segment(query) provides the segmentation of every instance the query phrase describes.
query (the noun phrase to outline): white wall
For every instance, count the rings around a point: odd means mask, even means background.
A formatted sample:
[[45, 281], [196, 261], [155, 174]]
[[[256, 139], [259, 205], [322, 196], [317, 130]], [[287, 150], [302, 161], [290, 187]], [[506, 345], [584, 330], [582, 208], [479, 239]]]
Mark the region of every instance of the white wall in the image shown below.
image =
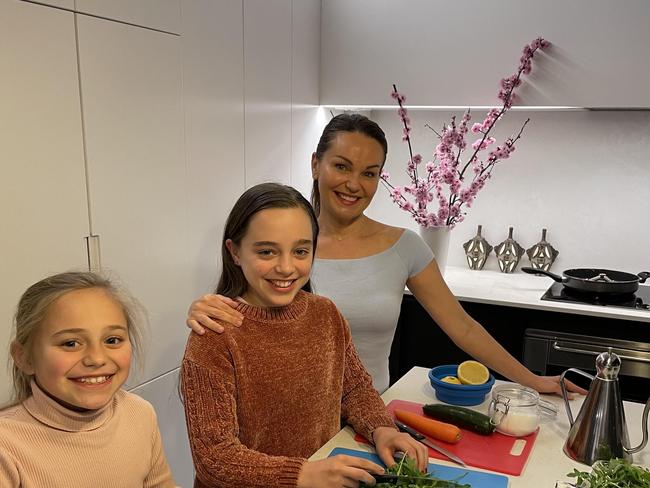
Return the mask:
[[[483, 235], [493, 246], [506, 238], [509, 226], [514, 226], [514, 238], [526, 249], [540, 240], [542, 227], [548, 228], [547, 240], [561, 252], [552, 270], [557, 271], [573, 267], [607, 267], [635, 272], [650, 269], [650, 228], [647, 224], [650, 205], [650, 113], [642, 111], [628, 112], [517, 112], [511, 111], [496, 128], [495, 136], [500, 140], [517, 132], [527, 116], [531, 119], [511, 158], [500, 163], [468, 212], [465, 221], [454, 229], [450, 242], [449, 265], [466, 266], [462, 243], [475, 235], [477, 224], [483, 224]], [[401, 140], [401, 129], [397, 114], [390, 110], [374, 110], [371, 115], [388, 134], [389, 152], [386, 168], [391, 175], [391, 183], [407, 184], [404, 169], [408, 154], [406, 146]], [[450, 113], [429, 111], [411, 111], [414, 151], [422, 154], [426, 162], [435, 148], [435, 136], [424, 124], [439, 127], [449, 119]], [[418, 229], [411, 218], [391, 201], [383, 187], [379, 190], [367, 214], [389, 224]], [[492, 253], [485, 269], [498, 269], [496, 258]], [[475, 119], [485, 114], [475, 113]]]

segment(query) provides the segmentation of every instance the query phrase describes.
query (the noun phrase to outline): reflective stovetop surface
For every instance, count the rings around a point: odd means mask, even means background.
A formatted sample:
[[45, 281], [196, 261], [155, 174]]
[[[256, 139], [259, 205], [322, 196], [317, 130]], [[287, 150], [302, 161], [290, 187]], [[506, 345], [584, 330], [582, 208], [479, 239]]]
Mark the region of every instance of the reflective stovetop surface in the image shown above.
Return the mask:
[[611, 296], [597, 295], [589, 293], [578, 292], [566, 287], [561, 283], [555, 282], [551, 286], [540, 299], [544, 300], [588, 304], [593, 305], [637, 309], [650, 311], [650, 286], [646, 285], [641, 285], [635, 294], [615, 295]]

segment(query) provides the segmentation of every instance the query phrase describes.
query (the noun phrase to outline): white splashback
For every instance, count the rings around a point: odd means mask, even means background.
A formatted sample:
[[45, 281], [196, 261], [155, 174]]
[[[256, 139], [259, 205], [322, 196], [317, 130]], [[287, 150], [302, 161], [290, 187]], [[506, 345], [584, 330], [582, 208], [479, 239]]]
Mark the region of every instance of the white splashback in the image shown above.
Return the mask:
[[[483, 235], [493, 247], [507, 237], [509, 225], [514, 227], [514, 238], [526, 249], [540, 240], [542, 227], [548, 229], [547, 240], [561, 252], [552, 270], [557, 271], [573, 267], [606, 267], [634, 272], [650, 269], [650, 230], [648, 215], [650, 208], [650, 111], [625, 111], [617, 112], [555, 111], [551, 112], [509, 112], [497, 127], [494, 134], [498, 141], [516, 133], [527, 116], [531, 119], [511, 158], [500, 163], [468, 212], [465, 221], [453, 229], [448, 265], [466, 265], [462, 243], [475, 235], [478, 223], [483, 225]], [[386, 168], [391, 173], [391, 182], [401, 184], [407, 183], [404, 169], [408, 154], [406, 146], [401, 140], [401, 130], [397, 114], [391, 110], [376, 110], [370, 114], [388, 134], [389, 152]], [[430, 158], [437, 142], [436, 137], [424, 124], [438, 128], [450, 118], [451, 113], [432, 111], [411, 111], [414, 151], [422, 154], [425, 162]], [[383, 186], [378, 192], [367, 214], [389, 224], [417, 229], [417, 225], [391, 201]], [[485, 269], [498, 269], [496, 258], [492, 253]], [[485, 113], [477, 111], [473, 114], [476, 121]], [[524, 255], [522, 263], [529, 262]]]

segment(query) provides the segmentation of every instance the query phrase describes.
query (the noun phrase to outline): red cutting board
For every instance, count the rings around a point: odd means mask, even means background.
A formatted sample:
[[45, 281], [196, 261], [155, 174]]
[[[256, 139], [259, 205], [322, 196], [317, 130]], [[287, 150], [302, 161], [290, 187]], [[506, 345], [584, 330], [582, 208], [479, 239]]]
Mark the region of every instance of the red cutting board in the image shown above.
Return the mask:
[[[437, 444], [460, 457], [467, 465], [517, 476], [521, 475], [538, 434], [538, 430], [526, 437], [516, 438], [495, 432], [486, 437], [461, 428], [461, 439], [456, 445], [436, 440], [432, 441]], [[423, 415], [422, 404], [400, 400], [393, 400], [386, 407], [391, 414], [397, 409], [408, 411]], [[429, 448], [430, 457], [444, 460], [448, 460], [445, 456]], [[367, 443], [366, 439], [358, 435], [354, 438], [358, 441]], [[512, 452], [517, 442], [516, 452]], [[525, 443], [521, 449], [521, 440]]]

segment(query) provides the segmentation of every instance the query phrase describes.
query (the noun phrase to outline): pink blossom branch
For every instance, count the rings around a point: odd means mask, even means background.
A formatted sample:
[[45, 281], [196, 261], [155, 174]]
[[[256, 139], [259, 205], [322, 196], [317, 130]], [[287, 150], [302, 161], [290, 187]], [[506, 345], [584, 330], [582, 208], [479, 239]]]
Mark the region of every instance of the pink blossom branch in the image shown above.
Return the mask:
[[[388, 173], [383, 172], [381, 176], [382, 182], [390, 189], [391, 197], [400, 208], [409, 212], [420, 225], [433, 226], [445, 224], [452, 227], [464, 220], [463, 206], [470, 207], [479, 192], [491, 176], [496, 163], [508, 158], [515, 149], [515, 144], [521, 137], [526, 126], [530, 119], [526, 120], [515, 137], [510, 137], [489, 152], [485, 161], [479, 158], [479, 152], [486, 149], [495, 142], [495, 138], [489, 136], [494, 126], [512, 106], [515, 95], [515, 90], [521, 83], [522, 74], [530, 74], [532, 67], [532, 58], [537, 50], [546, 47], [550, 44], [541, 37], [524, 46], [519, 66], [515, 74], [502, 79], [498, 96], [502, 103], [502, 107], [491, 109], [482, 123], [475, 123], [470, 130], [475, 133], [481, 132], [482, 137], [473, 142], [471, 156], [465, 164], [461, 165], [461, 158], [467, 145], [466, 136], [471, 118], [470, 110], [467, 111], [458, 126], [454, 115], [448, 125], [443, 125], [442, 132], [435, 131], [429, 124], [425, 124], [440, 140], [434, 151], [433, 159], [426, 164], [427, 179], [419, 179], [416, 168], [422, 161], [421, 155], [413, 155], [410, 122], [404, 107], [405, 97], [399, 93], [394, 83], [391, 95], [399, 104], [398, 112], [403, 125], [403, 139], [408, 145], [410, 159], [407, 166], [407, 174], [413, 184], [404, 187], [394, 186], [388, 182]], [[439, 207], [437, 212], [427, 213], [427, 204], [437, 198]], [[467, 186], [465, 175], [471, 164], [475, 175], [471, 183]], [[414, 199], [413, 204], [408, 199]]]
[[[409, 151], [410, 161], [413, 161], [413, 154], [411, 142], [410, 137], [410, 128], [406, 121], [406, 116], [400, 117], [404, 127], [404, 136], [407, 143]], [[406, 110], [403, 105], [403, 100], [405, 100], [405, 97], [399, 93], [397, 89], [396, 84], [393, 84], [393, 96], [396, 100], [401, 110], [403, 110], [406, 114]], [[415, 169], [415, 177], [417, 180], [417, 166]]]

